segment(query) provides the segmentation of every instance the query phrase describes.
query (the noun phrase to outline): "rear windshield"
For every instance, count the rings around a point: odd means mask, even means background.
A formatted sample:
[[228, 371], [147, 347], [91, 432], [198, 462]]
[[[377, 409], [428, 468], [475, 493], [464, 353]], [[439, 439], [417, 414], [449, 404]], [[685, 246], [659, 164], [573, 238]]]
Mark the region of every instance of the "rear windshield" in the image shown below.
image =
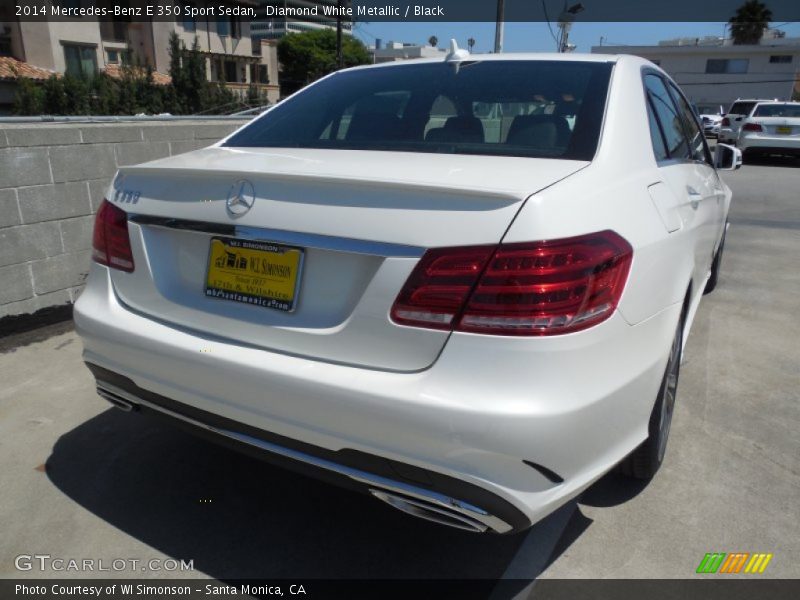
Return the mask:
[[452, 154], [475, 154], [591, 160], [598, 144], [611, 69], [611, 63], [548, 61], [474, 61], [455, 63], [424, 63], [340, 72], [308, 88], [268, 112], [228, 140], [225, 145], [236, 147], [276, 147], [424, 152]]
[[800, 104], [761, 104], [756, 109], [752, 116], [767, 117], [783, 117], [796, 118], [800, 117]]
[[747, 115], [751, 112], [754, 107], [756, 103], [754, 102], [734, 102], [728, 114]]

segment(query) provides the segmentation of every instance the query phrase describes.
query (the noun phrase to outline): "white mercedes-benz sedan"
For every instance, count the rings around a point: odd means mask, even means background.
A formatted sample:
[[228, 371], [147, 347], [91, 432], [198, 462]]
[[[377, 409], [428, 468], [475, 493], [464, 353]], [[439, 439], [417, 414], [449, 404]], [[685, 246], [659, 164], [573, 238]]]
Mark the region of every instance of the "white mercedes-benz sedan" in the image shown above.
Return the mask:
[[636, 478], [652, 478], [664, 458], [675, 400], [682, 348], [700, 301], [717, 283], [731, 193], [716, 171], [741, 165], [739, 150], [721, 145], [713, 157], [687, 98], [657, 66], [633, 56], [526, 54], [470, 55], [456, 48], [445, 58], [345, 69], [308, 86], [210, 148], [119, 170], [96, 217], [90, 279], [75, 308], [75, 321], [100, 395], [125, 411], [160, 414], [273, 462], [356, 487], [409, 514], [467, 530], [503, 533], [526, 529], [615, 467]]
[[759, 155], [777, 154], [800, 157], [800, 102], [763, 102], [757, 104], [749, 117], [742, 122], [736, 146], [742, 151], [744, 159]]

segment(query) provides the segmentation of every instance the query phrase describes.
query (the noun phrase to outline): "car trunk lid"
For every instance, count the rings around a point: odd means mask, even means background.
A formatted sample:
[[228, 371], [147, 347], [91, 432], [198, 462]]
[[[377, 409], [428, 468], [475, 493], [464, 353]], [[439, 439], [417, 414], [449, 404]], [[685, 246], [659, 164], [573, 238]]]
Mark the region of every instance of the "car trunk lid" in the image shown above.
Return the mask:
[[[585, 162], [526, 158], [300, 149], [249, 149], [216, 147], [120, 170], [108, 198], [129, 213], [129, 227], [136, 268], [133, 273], [112, 270], [114, 288], [121, 301], [133, 309], [163, 321], [210, 336], [238, 343], [315, 359], [363, 367], [401, 371], [421, 370], [433, 363], [447, 340], [447, 332], [399, 326], [390, 320], [388, 311], [419, 257], [430, 247], [498, 243], [527, 196], [585, 167]], [[215, 238], [266, 242], [278, 248], [298, 249], [303, 258], [292, 312], [208, 296], [206, 289], [211, 244]], [[245, 199], [229, 210], [230, 198]]]

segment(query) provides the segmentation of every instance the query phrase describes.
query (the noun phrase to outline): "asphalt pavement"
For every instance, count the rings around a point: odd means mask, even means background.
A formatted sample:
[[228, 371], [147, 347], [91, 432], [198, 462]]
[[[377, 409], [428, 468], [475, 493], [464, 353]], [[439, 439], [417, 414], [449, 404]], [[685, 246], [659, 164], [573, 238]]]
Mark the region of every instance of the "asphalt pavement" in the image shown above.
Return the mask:
[[775, 555], [762, 577], [800, 578], [800, 326], [800, 271], [797, 267], [800, 248], [800, 161], [771, 161], [723, 175], [735, 193], [720, 283], [716, 291], [704, 299], [687, 343], [671, 437], [663, 469], [648, 486], [610, 475], [527, 533], [510, 536], [475, 535], [412, 519], [372, 499], [293, 474], [200, 440], [166, 425], [113, 409], [94, 393], [93, 379], [81, 362], [81, 341], [67, 324], [0, 340], [0, 524], [0, 577], [61, 577], [63, 571], [18, 571], [13, 563], [18, 555], [40, 553], [63, 558], [192, 560], [195, 571], [113, 571], [102, 576], [190, 577], [471, 578], [511, 578], [535, 585], [536, 578], [690, 578], [706, 552], [767, 552]]

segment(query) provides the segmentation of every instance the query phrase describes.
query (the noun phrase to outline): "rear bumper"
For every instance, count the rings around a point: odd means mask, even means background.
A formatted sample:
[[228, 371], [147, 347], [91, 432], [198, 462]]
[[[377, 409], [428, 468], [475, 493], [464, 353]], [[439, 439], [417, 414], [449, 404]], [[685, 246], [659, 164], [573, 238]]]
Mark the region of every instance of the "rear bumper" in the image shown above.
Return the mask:
[[753, 154], [751, 153], [800, 155], [800, 137], [796, 136], [795, 137], [756, 134], [741, 136], [738, 141], [738, 146], [744, 153]]
[[[279, 436], [282, 448], [302, 444], [311, 456], [327, 455], [329, 462], [381, 476], [405, 473], [395, 480], [469, 504], [494, 515], [517, 530], [544, 517], [599, 478], [647, 437], [647, 425], [680, 311], [678, 304], [633, 327], [618, 314], [590, 330], [554, 338], [513, 339], [455, 333], [432, 368], [416, 373], [395, 373], [320, 362], [243, 346], [156, 321], [127, 309], [115, 296], [105, 267], [93, 264], [88, 285], [75, 307], [75, 323], [84, 343], [84, 360], [136, 386], [129, 393], [136, 397], [151, 395], [177, 404], [178, 412], [199, 411], [204, 423], [223, 418], [226, 430], [269, 442]], [[368, 456], [372, 469], [351, 465], [343, 456]]]

